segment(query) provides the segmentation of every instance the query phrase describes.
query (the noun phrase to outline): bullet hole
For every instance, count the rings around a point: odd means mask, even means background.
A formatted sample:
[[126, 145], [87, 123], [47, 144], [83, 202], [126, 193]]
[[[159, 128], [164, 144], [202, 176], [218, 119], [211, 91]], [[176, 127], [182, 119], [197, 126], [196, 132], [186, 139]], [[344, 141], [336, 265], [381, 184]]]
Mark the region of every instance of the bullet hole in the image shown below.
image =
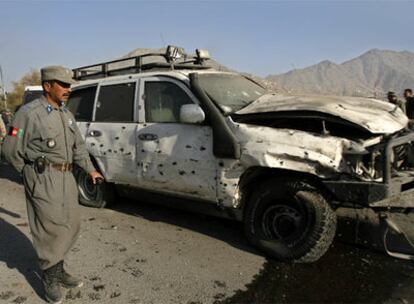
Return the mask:
[[143, 127], [146, 127], [147, 125], [148, 124], [143, 124]]
[[165, 175], [164, 174], [162, 171], [159, 171], [160, 176], [161, 175]]
[[127, 153], [125, 154], [127, 155], [131, 155], [133, 153], [129, 152]]
[[225, 187], [227, 187], [227, 184], [225, 183], [222, 185]]
[[117, 150], [114, 150], [114, 153], [117, 153]]
[[108, 149], [107, 152], [111, 153], [113, 151], [110, 149]]
[[217, 180], [217, 177], [214, 177], [214, 180]]
[[193, 171], [191, 171], [192, 174], [196, 174], [195, 173], [194, 169]]
[[163, 151], [158, 150], [157, 153], [159, 154]]
[[237, 186], [236, 182], [235, 184], [233, 184], [234, 187], [238, 187]]
[[201, 146], [200, 149], [200, 151], [203, 151], [207, 149], [203, 146]]
[[223, 162], [219, 162], [219, 166], [222, 167], [224, 167], [224, 163]]
[[190, 159], [190, 161], [198, 163], [198, 160], [194, 159]]
[[119, 137], [115, 137], [115, 140], [119, 140]]
[[143, 149], [140, 151], [143, 153], [145, 153], [145, 150]]
[[181, 175], [181, 176], [185, 174], [186, 174], [186, 172], [182, 170], [179, 171], [179, 175]]
[[139, 161], [137, 164], [137, 166], [141, 166], [142, 165]]
[[95, 146], [95, 143], [91, 143], [91, 146]]
[[124, 126], [122, 126], [122, 129], [125, 130], [127, 128]]
[[305, 156], [308, 156], [309, 154], [306, 150], [304, 153]]
[[188, 149], [191, 149], [193, 147], [189, 145], [186, 145], [187, 150]]
[[163, 167], [163, 164], [159, 164], [158, 167]]
[[124, 152], [124, 149], [122, 148], [120, 148], [120, 152]]
[[172, 165], [175, 165], [173, 166], [177, 165], [177, 162], [173, 162]]
[[85, 125], [89, 127], [90, 125], [90, 123], [88, 123]]
[[101, 144], [100, 143], [100, 147], [103, 147], [105, 145]]
[[284, 163], [284, 161], [280, 161], [280, 165], [283, 165]]
[[106, 152], [103, 152], [103, 155], [106, 155]]

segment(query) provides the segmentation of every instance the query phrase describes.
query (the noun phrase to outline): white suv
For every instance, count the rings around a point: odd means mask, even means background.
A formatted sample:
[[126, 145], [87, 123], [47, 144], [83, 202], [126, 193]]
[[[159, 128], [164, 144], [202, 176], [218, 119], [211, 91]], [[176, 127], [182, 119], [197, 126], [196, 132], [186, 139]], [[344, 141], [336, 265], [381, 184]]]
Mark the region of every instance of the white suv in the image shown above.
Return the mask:
[[[267, 92], [261, 85], [239, 74], [214, 70], [205, 65], [209, 53], [199, 49], [195, 57], [183, 56], [179, 61], [180, 49], [169, 47], [166, 54], [150, 54], [74, 69], [75, 76], [79, 81], [74, 88], [67, 107], [74, 113], [92, 159], [105, 178], [103, 185], [94, 186], [80, 168], [75, 170], [79, 185], [80, 201], [85, 205], [102, 207], [114, 200], [115, 189], [121, 195], [135, 196], [144, 190], [187, 199], [176, 202], [176, 206], [244, 221], [247, 238], [271, 256], [279, 259], [311, 262], [320, 258], [329, 248], [336, 230], [336, 211], [337, 206], [353, 208], [369, 208], [384, 215], [384, 210], [400, 211], [414, 206], [412, 198], [414, 179], [406, 153], [414, 136], [407, 128], [408, 118], [395, 106], [378, 100], [351, 97], [287, 96]], [[148, 58], [158, 57], [163, 61], [144, 62]]]

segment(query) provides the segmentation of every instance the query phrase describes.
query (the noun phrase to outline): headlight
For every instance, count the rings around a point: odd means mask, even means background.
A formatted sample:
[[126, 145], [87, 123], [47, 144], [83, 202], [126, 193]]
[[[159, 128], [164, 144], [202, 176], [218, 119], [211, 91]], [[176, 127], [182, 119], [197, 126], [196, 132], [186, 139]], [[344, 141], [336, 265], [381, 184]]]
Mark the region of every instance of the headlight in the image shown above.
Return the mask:
[[367, 149], [361, 146], [357, 145], [351, 145], [348, 149], [344, 154], [344, 160], [349, 173], [360, 178], [364, 180], [377, 181], [381, 181], [383, 173], [382, 171], [383, 163], [382, 150], [376, 149]]

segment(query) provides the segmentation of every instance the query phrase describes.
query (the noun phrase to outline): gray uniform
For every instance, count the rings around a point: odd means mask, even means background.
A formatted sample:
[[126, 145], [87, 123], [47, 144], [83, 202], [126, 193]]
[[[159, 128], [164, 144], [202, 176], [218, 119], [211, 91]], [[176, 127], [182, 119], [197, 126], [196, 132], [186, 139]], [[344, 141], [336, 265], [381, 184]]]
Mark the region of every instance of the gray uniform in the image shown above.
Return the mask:
[[4, 142], [3, 151], [6, 160], [14, 166], [18, 171], [22, 172], [25, 189], [29, 223], [33, 239], [33, 244], [38, 256], [41, 269], [46, 269], [65, 259], [66, 255], [78, 237], [80, 229], [80, 218], [78, 202], [78, 194], [76, 182], [71, 171], [61, 171], [48, 164], [44, 173], [36, 173], [33, 163], [36, 159], [43, 156], [52, 164], [73, 163], [90, 172], [95, 170], [91, 162], [73, 115], [63, 106], [58, 109], [53, 109], [44, 97], [42, 97], [22, 107], [17, 113], [11, 125], [9, 133]]

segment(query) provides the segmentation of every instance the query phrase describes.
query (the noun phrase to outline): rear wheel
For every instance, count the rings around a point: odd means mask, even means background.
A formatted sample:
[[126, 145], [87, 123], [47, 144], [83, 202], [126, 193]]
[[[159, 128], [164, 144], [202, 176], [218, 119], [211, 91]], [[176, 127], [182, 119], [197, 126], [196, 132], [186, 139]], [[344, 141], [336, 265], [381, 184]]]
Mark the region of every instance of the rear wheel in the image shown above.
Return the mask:
[[281, 260], [289, 260], [297, 262], [314, 262], [324, 255], [332, 243], [336, 229], [336, 215], [323, 195], [308, 183], [296, 180], [273, 179], [264, 183], [254, 191], [246, 207], [244, 215], [245, 232], [250, 242], [265, 251], [269, 256]]
[[93, 184], [92, 180], [87, 172], [77, 166], [74, 166], [73, 173], [76, 179], [78, 187], [79, 195], [79, 200], [81, 204], [86, 206], [98, 208], [103, 208], [108, 206], [113, 203], [115, 197], [115, 193], [113, 185], [104, 181], [103, 183], [99, 184]]

